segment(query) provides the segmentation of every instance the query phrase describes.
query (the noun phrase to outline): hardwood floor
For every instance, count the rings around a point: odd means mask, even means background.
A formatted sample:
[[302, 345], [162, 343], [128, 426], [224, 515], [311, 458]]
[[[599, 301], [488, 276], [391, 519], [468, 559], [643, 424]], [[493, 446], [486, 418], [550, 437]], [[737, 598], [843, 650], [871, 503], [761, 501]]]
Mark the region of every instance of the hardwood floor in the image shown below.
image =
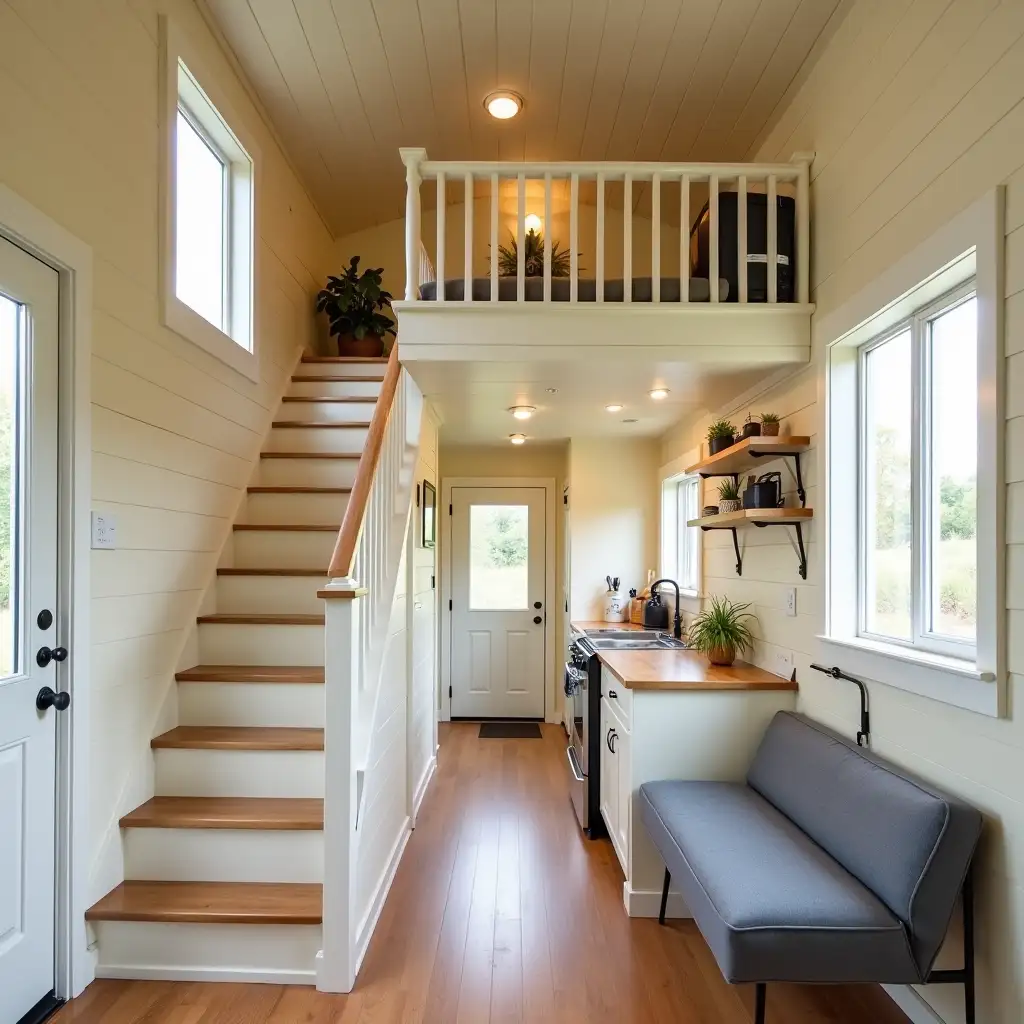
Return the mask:
[[[749, 1024], [753, 988], [727, 986], [695, 926], [682, 920], [662, 929], [654, 920], [627, 919], [621, 904], [622, 876], [609, 842], [584, 840], [577, 827], [566, 791], [563, 731], [546, 725], [542, 740], [478, 740], [476, 725], [442, 725], [439, 765], [354, 991], [350, 996], [328, 996], [307, 988], [155, 982], [98, 981], [54, 1018], [58, 1024], [229, 1024], [487, 1024], [491, 1022], [625, 1022], [635, 1024]], [[768, 990], [768, 1024], [905, 1024], [906, 1019], [878, 989], [865, 986], [795, 986], [774, 984]]]

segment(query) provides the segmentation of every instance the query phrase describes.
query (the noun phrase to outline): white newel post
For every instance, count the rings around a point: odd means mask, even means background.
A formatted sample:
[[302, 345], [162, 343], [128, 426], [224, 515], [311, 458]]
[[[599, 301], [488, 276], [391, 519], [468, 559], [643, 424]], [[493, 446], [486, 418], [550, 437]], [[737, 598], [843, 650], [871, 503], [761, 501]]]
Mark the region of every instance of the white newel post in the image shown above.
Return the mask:
[[405, 296], [406, 300], [414, 300], [418, 298], [418, 293], [421, 282], [417, 280], [420, 261], [419, 256], [421, 240], [421, 206], [420, 187], [421, 183], [420, 166], [428, 157], [425, 148], [403, 148], [399, 150], [401, 158], [406, 168], [406, 176], [407, 186], [405, 232], [406, 254], [406, 283]]

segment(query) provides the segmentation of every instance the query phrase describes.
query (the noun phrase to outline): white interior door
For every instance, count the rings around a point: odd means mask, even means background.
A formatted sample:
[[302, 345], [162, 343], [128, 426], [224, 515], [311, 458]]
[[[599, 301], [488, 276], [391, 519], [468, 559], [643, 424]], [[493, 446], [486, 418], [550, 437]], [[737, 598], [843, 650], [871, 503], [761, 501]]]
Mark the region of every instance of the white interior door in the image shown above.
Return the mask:
[[456, 717], [544, 718], [545, 620], [547, 614], [545, 492], [542, 487], [457, 487], [452, 489], [451, 560], [451, 716]]
[[57, 647], [57, 365], [58, 279], [56, 272], [11, 243], [0, 238], [0, 1022], [16, 1022], [54, 989], [56, 707], [36, 708], [42, 688], [59, 689], [51, 647]]

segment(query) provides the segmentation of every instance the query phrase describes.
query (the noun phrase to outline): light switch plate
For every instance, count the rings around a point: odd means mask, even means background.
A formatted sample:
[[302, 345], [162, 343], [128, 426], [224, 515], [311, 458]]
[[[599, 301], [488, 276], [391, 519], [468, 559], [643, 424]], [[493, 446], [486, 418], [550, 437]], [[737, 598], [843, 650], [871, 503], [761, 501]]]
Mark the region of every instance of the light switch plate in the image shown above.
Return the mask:
[[780, 651], [775, 652], [774, 661], [774, 673], [788, 680], [792, 677], [794, 669], [794, 659], [792, 651]]
[[91, 515], [91, 545], [93, 549], [115, 549], [117, 545], [117, 522], [116, 517], [103, 513], [93, 511]]
[[797, 592], [795, 586], [788, 589], [786, 596], [786, 612], [788, 616], [795, 617], [797, 613]]

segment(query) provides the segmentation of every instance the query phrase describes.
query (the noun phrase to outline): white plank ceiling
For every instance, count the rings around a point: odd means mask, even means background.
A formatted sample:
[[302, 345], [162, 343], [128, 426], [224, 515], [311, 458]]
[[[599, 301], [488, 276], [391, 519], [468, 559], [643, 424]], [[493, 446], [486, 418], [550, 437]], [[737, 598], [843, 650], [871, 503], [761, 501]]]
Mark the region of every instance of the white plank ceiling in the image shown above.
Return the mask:
[[[258, 94], [309, 191], [334, 232], [339, 236], [403, 216], [404, 174], [397, 147], [424, 146], [433, 159], [529, 160], [732, 160], [745, 158], [841, 0], [204, 0]], [[495, 122], [482, 107], [485, 94], [504, 87], [525, 97], [525, 109], [512, 121]]]

